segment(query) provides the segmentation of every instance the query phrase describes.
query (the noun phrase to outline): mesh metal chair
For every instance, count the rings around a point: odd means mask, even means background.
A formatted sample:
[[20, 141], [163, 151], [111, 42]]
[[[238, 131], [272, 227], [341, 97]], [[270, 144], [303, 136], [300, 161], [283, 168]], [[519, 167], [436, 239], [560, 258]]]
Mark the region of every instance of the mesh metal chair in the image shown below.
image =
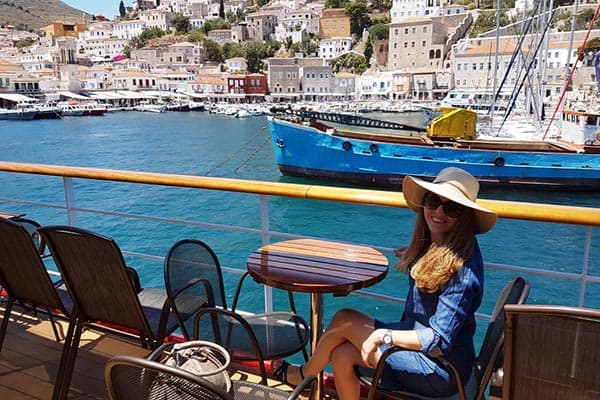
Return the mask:
[[135, 279], [131, 279], [132, 271], [126, 266], [121, 252], [114, 240], [86, 230], [67, 226], [49, 226], [39, 229], [48, 245], [57, 267], [61, 273], [74, 304], [73, 310], [63, 351], [53, 398], [58, 399], [66, 398], [83, 328], [92, 326], [110, 333], [138, 337], [143, 347], [150, 348], [157, 348], [166, 336], [177, 329], [178, 325], [169, 308], [166, 292], [161, 289], [143, 289], [136, 287]]
[[190, 400], [294, 400], [315, 381], [315, 376], [308, 376], [292, 393], [280, 389], [246, 381], [233, 381], [232, 392], [226, 392], [221, 388], [214, 385], [209, 381], [181, 369], [168, 366], [156, 361], [159, 355], [156, 351], [148, 359], [126, 356], [117, 356], [108, 361], [105, 371], [105, 380], [111, 400], [154, 400], [163, 400], [167, 399]]
[[[499, 296], [489, 322], [484, 339], [473, 367], [473, 372], [466, 387], [456, 367], [442, 355], [434, 357], [440, 362], [446, 365], [457, 384], [458, 392], [456, 396], [450, 397], [464, 400], [468, 398], [483, 399], [485, 391], [493, 373], [501, 364], [504, 340], [504, 333], [505, 317], [503, 309], [506, 304], [521, 304], [525, 302], [528, 296], [530, 288], [527, 282], [521, 276], [511, 280], [505, 287]], [[390, 355], [398, 351], [414, 351], [396, 346], [388, 349], [384, 352], [374, 372], [370, 374], [360, 367], [361, 380], [369, 385], [369, 392], [368, 399], [372, 400], [378, 392], [390, 398], [405, 399], [422, 399], [431, 400], [431, 398], [412, 393], [392, 390], [371, 382], [380, 382], [385, 364], [385, 359]]]
[[581, 400], [600, 399], [599, 373], [600, 369], [600, 310], [561, 306], [527, 305], [507, 305], [505, 309], [506, 315], [506, 338], [502, 398], [514, 400], [531, 399]]
[[27, 231], [37, 250], [40, 255], [43, 256], [45, 252], [46, 246], [44, 238], [40, 234], [38, 230], [41, 226], [38, 222], [33, 220], [21, 217], [17, 217], [10, 220], [22, 226]]
[[46, 310], [51, 323], [57, 342], [61, 339], [53, 316], [58, 315], [69, 319], [72, 304], [69, 296], [62, 282], [53, 283], [43, 263], [39, 253], [27, 230], [20, 224], [11, 220], [0, 218], [0, 282], [7, 297], [7, 301], [4, 314], [0, 328], [0, 350], [1, 350], [8, 326], [9, 319], [15, 302], [30, 305], [34, 312], [39, 308]]
[[[169, 251], [165, 260], [165, 285], [174, 310], [179, 319], [182, 331], [187, 339], [200, 339], [215, 342], [225, 347], [236, 361], [258, 361], [264, 384], [267, 380], [265, 360], [285, 357], [305, 350], [309, 337], [308, 323], [294, 312], [277, 312], [253, 315], [242, 315], [236, 312], [239, 294], [246, 274], [238, 282], [231, 309], [227, 308], [223, 278], [220, 263], [214, 251], [202, 241], [191, 239], [184, 239], [174, 244]], [[207, 303], [196, 300], [209, 298]], [[191, 315], [197, 315], [192, 322]], [[289, 301], [293, 309], [293, 300]]]

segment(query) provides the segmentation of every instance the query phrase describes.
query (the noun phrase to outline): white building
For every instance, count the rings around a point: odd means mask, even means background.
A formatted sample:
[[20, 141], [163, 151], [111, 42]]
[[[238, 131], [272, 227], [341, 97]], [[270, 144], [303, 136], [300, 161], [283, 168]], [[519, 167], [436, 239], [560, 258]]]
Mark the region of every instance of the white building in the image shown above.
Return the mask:
[[320, 41], [319, 48], [319, 57], [325, 60], [330, 60], [338, 57], [350, 51], [352, 46], [352, 37], [336, 37], [338, 38], [323, 39]]
[[156, 27], [164, 31], [170, 30], [171, 24], [170, 25], [171, 17], [171, 12], [156, 9], [140, 11], [140, 20], [145, 23], [146, 28], [152, 28]]
[[358, 99], [375, 99], [390, 98], [392, 91], [394, 78], [392, 72], [380, 72], [374, 73], [366, 73], [357, 78], [356, 89]]
[[278, 22], [275, 28], [275, 32], [274, 36], [275, 40], [284, 42], [287, 37], [291, 37], [293, 42], [301, 42], [303, 38], [310, 34], [315, 35], [319, 33], [319, 24], [320, 18], [318, 14], [311, 10], [305, 8], [297, 10], [288, 9], [288, 12], [282, 17], [278, 18]]
[[453, 5], [447, 0], [393, 0], [392, 8], [390, 10], [390, 14], [391, 22], [394, 23], [406, 18], [417, 17], [431, 17], [458, 14], [462, 14], [466, 12], [466, 8], [461, 5]]
[[113, 28], [113, 36], [115, 36], [122, 39], [131, 40], [132, 38], [140, 35], [146, 27], [145, 22], [140, 20], [128, 20], [114, 23]]

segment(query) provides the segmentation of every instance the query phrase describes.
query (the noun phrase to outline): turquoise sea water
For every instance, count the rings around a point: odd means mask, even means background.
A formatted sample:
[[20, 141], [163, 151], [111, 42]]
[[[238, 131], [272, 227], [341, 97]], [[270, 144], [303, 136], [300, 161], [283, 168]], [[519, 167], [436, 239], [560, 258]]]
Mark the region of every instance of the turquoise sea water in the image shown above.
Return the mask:
[[[17, 121], [0, 121], [0, 160], [92, 167], [304, 183], [309, 181], [281, 176], [275, 164], [266, 119], [262, 117], [242, 120], [205, 113], [162, 113], [117, 112], [101, 117], [70, 117], [59, 120]], [[77, 207], [104, 209], [119, 212], [162, 216], [260, 228], [258, 197], [249, 195], [119, 184], [97, 181], [89, 182], [75, 181]], [[297, 199], [271, 198], [269, 204], [271, 230], [297, 233], [333, 239], [348, 240], [390, 248], [406, 244], [411, 236], [414, 217], [410, 210], [360, 206], [326, 202], [309, 202]], [[584, 264], [587, 229], [579, 226], [500, 220], [494, 230], [479, 238], [485, 261], [531, 268], [546, 268], [563, 272], [580, 273]], [[79, 213], [79, 225], [114, 238], [124, 250], [164, 256], [172, 243], [185, 237], [194, 237], [204, 240], [214, 248], [224, 265], [244, 269], [247, 255], [260, 245], [260, 238], [255, 235], [132, 220]], [[64, 204], [62, 179], [0, 173], [0, 197], [7, 197]], [[578, 305], [580, 283], [525, 275], [532, 283], [530, 302]], [[503, 191], [486, 191], [481, 197], [496, 199], [600, 207], [598, 194]], [[326, 320], [340, 307], [355, 307], [383, 319], [398, 319], [401, 308], [353, 296], [343, 298], [325, 297]], [[63, 224], [67, 222], [64, 211], [0, 202], [0, 210], [21, 211], [43, 224]], [[480, 311], [489, 315], [498, 292], [514, 273], [490, 270], [486, 274], [486, 300]], [[131, 261], [140, 272], [143, 285], [162, 285], [162, 263], [136, 259]], [[368, 290], [401, 297], [405, 295], [405, 275], [391, 272], [384, 281]], [[588, 268], [591, 275], [600, 276], [600, 233], [597, 228], [592, 231], [592, 242]], [[245, 291], [242, 305], [257, 312], [263, 307], [262, 290]], [[584, 306], [600, 308], [600, 284], [587, 284]], [[308, 301], [298, 300], [298, 304], [306, 318]], [[228, 278], [230, 293], [236, 276]]]

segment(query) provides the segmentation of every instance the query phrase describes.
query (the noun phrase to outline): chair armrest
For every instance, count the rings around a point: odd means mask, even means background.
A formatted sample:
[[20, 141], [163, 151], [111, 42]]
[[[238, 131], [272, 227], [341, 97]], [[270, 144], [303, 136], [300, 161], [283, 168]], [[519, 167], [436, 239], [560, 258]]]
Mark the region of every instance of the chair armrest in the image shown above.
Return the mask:
[[298, 398], [308, 387], [313, 385], [316, 380], [316, 376], [314, 375], [307, 375], [302, 381], [294, 390], [289, 396], [287, 400], [294, 400]]
[[[394, 353], [401, 351], [409, 351], [422, 353], [422, 351], [399, 346], [392, 346], [385, 350], [381, 356], [374, 371], [374, 374], [371, 382], [369, 384], [368, 380], [361, 376], [360, 380], [370, 385], [368, 399], [370, 400], [374, 399], [375, 393], [377, 391], [377, 387], [381, 379], [385, 365], [385, 360]], [[423, 353], [428, 357], [439, 361], [447, 368], [455, 380], [458, 391], [459, 399], [463, 400], [466, 399], [466, 395], [463, 382], [456, 366], [443, 355], [431, 355]]]
[[[177, 292], [173, 293], [167, 290], [167, 296], [168, 308], [163, 316], [163, 321], [165, 325], [168, 323], [169, 311], [173, 312], [178, 323], [186, 340], [191, 340], [191, 337], [186, 326], [186, 322], [195, 316], [195, 315], [201, 307], [214, 306], [214, 297], [211, 285], [209, 281], [205, 279], [196, 279]], [[190, 294], [190, 298], [195, 298], [199, 297], [195, 291], [198, 286], [202, 286], [205, 300], [204, 302], [198, 301], [193, 301], [194, 307], [188, 311], [188, 310], [182, 310], [178, 305], [178, 300], [181, 299]]]
[[231, 352], [230, 348], [227, 344], [229, 340], [229, 337], [226, 338], [222, 337], [218, 317], [220, 315], [234, 320], [242, 326], [253, 348], [263, 377], [267, 376], [265, 365], [265, 359], [258, 340], [252, 328], [245, 318], [238, 314], [232, 311], [215, 307], [203, 307], [194, 315], [194, 329], [193, 336], [194, 340], [203, 340], [200, 337], [199, 324], [201, 317], [207, 314], [211, 316], [211, 321], [215, 342], [221, 345]]

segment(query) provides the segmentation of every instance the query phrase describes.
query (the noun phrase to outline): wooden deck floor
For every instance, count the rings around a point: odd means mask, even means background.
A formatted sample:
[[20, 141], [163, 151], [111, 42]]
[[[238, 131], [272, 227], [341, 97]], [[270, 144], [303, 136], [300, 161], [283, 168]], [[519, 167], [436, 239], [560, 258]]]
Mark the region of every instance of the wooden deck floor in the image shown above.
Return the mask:
[[[16, 306], [12, 312], [4, 344], [0, 353], [0, 399], [22, 400], [41, 399], [51, 399], [53, 388], [62, 350], [62, 343], [56, 342], [50, 323], [43, 314], [38, 319]], [[108, 399], [104, 381], [104, 366], [111, 357], [118, 354], [124, 354], [143, 357], [148, 354], [148, 350], [143, 349], [134, 342], [86, 330], [82, 337], [71, 384], [69, 398], [76, 399]], [[67, 322], [59, 322], [64, 334], [67, 328]], [[0, 307], [3, 316], [3, 307]]]
[[[44, 314], [37, 318], [28, 312], [24, 312], [20, 307], [14, 306], [4, 344], [0, 353], [0, 400], [16, 400], [51, 399], [53, 388], [62, 350], [62, 342], [56, 342], [51, 325]], [[82, 336], [70, 389], [69, 399], [108, 399], [104, 378], [104, 368], [107, 362], [112, 356], [120, 354], [145, 357], [150, 351], [140, 348], [139, 342], [86, 330]], [[231, 378], [258, 381], [258, 377], [247, 372], [237, 371]], [[67, 329], [67, 322], [59, 322], [64, 334]], [[4, 305], [0, 302], [0, 316], [4, 316]], [[277, 386], [279, 382], [269, 382], [269, 384]]]

